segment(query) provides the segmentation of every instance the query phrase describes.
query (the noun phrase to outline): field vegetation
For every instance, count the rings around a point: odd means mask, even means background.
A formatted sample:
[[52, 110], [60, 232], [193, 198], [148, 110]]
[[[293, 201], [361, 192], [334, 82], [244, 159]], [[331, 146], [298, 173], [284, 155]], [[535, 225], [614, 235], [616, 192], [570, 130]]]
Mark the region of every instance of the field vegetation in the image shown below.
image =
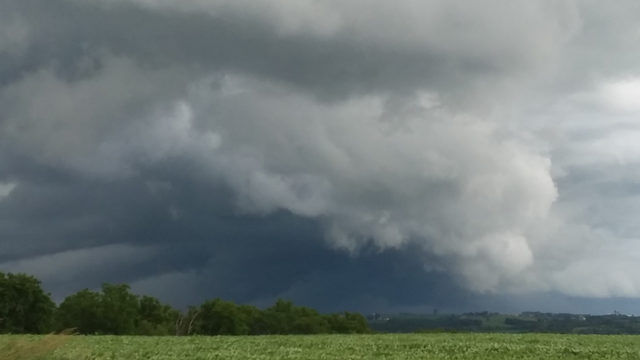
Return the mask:
[[[100, 290], [82, 290], [69, 296], [57, 306], [43, 290], [38, 280], [28, 274], [0, 274], [0, 335], [0, 360], [89, 360], [250, 359], [547, 359], [640, 359], [640, 337], [632, 335], [596, 335], [521, 333], [514, 332], [636, 332], [640, 327], [638, 318], [621, 314], [599, 317], [564, 314], [524, 313], [516, 316], [487, 313], [377, 316], [368, 323], [365, 317], [357, 313], [322, 314], [313, 309], [280, 299], [264, 310], [215, 298], [181, 312], [152, 297], [133, 294], [126, 284], [104, 284]], [[42, 335], [48, 332], [70, 328], [75, 335]], [[381, 332], [415, 332], [402, 334], [374, 334], [368, 325]]]
[[[2, 358], [9, 360], [24, 359], [59, 360], [105, 360], [121, 359], [125, 360], [214, 359], [234, 360], [309, 359], [465, 359], [547, 359], [640, 359], [640, 338], [636, 336], [572, 335], [542, 334], [459, 334], [442, 333], [436, 334], [328, 335], [213, 336], [169, 337], [129, 336], [83, 336], [63, 337], [55, 349], [48, 348], [40, 352], [37, 345], [40, 341], [45, 348], [53, 342], [51, 337], [20, 335], [0, 335], [0, 351], [12, 356]], [[31, 358], [29, 352], [35, 354]]]

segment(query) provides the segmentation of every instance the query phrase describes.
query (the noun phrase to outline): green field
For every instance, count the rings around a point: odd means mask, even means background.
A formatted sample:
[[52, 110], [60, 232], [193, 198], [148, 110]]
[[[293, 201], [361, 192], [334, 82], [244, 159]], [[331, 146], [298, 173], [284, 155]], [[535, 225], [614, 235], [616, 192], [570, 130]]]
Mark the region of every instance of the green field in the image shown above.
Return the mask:
[[360, 359], [596, 359], [640, 359], [640, 336], [524, 334], [440, 334], [341, 335], [202, 337], [69, 336], [51, 337], [10, 335], [0, 336], [0, 358], [9, 360], [20, 359], [32, 359], [39, 349], [50, 347], [56, 349], [42, 356], [34, 357], [40, 359], [89, 359], [96, 360], [119, 359], [133, 360], [152, 359]]

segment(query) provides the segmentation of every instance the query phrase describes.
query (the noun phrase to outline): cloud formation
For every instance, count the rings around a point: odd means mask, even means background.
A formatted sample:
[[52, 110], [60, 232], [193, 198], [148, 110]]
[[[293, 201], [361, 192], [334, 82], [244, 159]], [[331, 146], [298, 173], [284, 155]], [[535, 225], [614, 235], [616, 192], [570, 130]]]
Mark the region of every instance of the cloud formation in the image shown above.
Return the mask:
[[[392, 279], [405, 288], [432, 281], [453, 294], [471, 293], [495, 294], [558, 293], [585, 297], [636, 297], [640, 295], [640, 282], [634, 279], [638, 231], [632, 216], [636, 213], [638, 56], [631, 46], [640, 36], [631, 1], [606, 8], [593, 1], [490, 2], [404, 1], [392, 6], [383, 1], [10, 0], [0, 7], [0, 269], [48, 274], [47, 281], [68, 292], [70, 279], [88, 284], [92, 280], [129, 281], [141, 289], [181, 288], [191, 299], [205, 296], [198, 290], [206, 285], [245, 301], [259, 302], [283, 294], [307, 299], [312, 287], [336, 276], [321, 270], [326, 262], [368, 284], [359, 266], [377, 273], [379, 279]], [[437, 295], [416, 295], [415, 299], [385, 299], [387, 288], [371, 291], [363, 288], [353, 301], [407, 305], [427, 300], [436, 304]], [[68, 273], [91, 267], [92, 260], [104, 252], [105, 266], [131, 268], [117, 276], [97, 268], [84, 282]], [[216, 287], [206, 280], [208, 274], [229, 273], [225, 268], [252, 275], [225, 275]], [[405, 260], [412, 274], [381, 274]], [[295, 256], [323, 258], [306, 267]], [[248, 260], [277, 279], [264, 277]], [[614, 51], [620, 54], [606, 59], [601, 52]], [[244, 289], [229, 285], [238, 280], [247, 284]]]

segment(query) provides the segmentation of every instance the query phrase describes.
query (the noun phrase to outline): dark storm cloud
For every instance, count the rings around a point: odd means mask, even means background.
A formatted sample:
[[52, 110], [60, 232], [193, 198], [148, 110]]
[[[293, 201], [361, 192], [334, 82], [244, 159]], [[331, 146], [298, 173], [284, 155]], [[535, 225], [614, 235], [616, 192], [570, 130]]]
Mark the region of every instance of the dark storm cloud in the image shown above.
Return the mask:
[[328, 311], [348, 309], [374, 311], [388, 310], [400, 305], [413, 306], [418, 297], [422, 306], [456, 306], [451, 297], [462, 293], [443, 273], [425, 277], [422, 259], [410, 250], [379, 253], [376, 249], [365, 250], [358, 258], [324, 247], [319, 224], [285, 213], [263, 216], [236, 216], [224, 195], [227, 191], [191, 180], [171, 178], [171, 186], [162, 186], [168, 182], [144, 183], [138, 179], [114, 183], [63, 182], [38, 189], [36, 185], [22, 184], [0, 208], [3, 220], [16, 226], [16, 232], [3, 228], [6, 238], [22, 240], [4, 242], [2, 252], [3, 269], [29, 272], [39, 277], [59, 301], [66, 294], [86, 287], [93, 288], [103, 281], [133, 283], [134, 290], [155, 295], [182, 307], [213, 297], [221, 297], [265, 306], [282, 296]]
[[[328, 96], [337, 92], [352, 91], [357, 87], [405, 85], [406, 80], [416, 81], [415, 72], [427, 73], [431, 62], [426, 54], [406, 54], [405, 64], [388, 66], [384, 59], [384, 49], [366, 48], [359, 49], [346, 42], [327, 40], [319, 43], [307, 37], [280, 38], [265, 24], [258, 22], [248, 23], [236, 18], [215, 17], [204, 14], [170, 13], [143, 9], [135, 5], [123, 3], [105, 7], [98, 4], [82, 4], [66, 1], [15, 1], [16, 13], [27, 18], [31, 29], [31, 40], [21, 56], [16, 56], [16, 62], [3, 68], [5, 81], [9, 82], [24, 73], [53, 63], [57, 71], [69, 79], [91, 75], [92, 66], [100, 66], [100, 58], [92, 59], [95, 52], [108, 51], [116, 56], [123, 55], [149, 66], [165, 66], [173, 64], [203, 68], [210, 70], [245, 71], [289, 81]], [[386, 79], [376, 79], [386, 73], [390, 73]]]
[[[184, 4], [185, 11], [174, 11], [173, 6], [148, 6], [131, 1], [108, 1], [29, 0], [25, 1], [10, 1], [5, 5], [7, 17], [17, 18], [28, 31], [20, 52], [8, 57], [0, 78], [7, 82], [47, 65], [52, 66], [67, 79], [89, 76], [101, 60], [95, 54], [106, 51], [116, 56], [124, 56], [151, 67], [180, 66], [247, 73], [288, 82], [328, 99], [339, 99], [351, 93], [361, 93], [399, 91], [404, 94], [425, 87], [454, 92], [461, 98], [475, 86], [485, 87], [500, 80], [506, 72], [517, 76], [523, 66], [529, 71], [536, 71], [537, 63], [556, 47], [555, 39], [547, 44], [536, 39], [557, 31], [562, 38], [563, 26], [570, 28], [572, 19], [558, 16], [558, 21], [568, 24], [550, 25], [536, 31], [520, 26], [515, 27], [516, 36], [506, 36], [501, 28], [513, 24], [501, 15], [524, 16], [535, 22], [544, 22], [545, 9], [536, 9], [529, 14], [515, 8], [505, 9], [504, 14], [482, 13], [477, 20], [470, 14], [465, 31], [436, 17], [433, 27], [417, 28], [406, 43], [396, 41], [395, 37], [407, 36], [402, 27], [388, 29], [389, 37], [369, 38], [361, 33], [383, 21], [381, 13], [364, 22], [363, 28], [345, 26], [329, 36], [313, 31], [281, 31], [281, 25], [268, 17], [244, 11], [241, 5], [210, 3], [216, 11], [208, 11], [207, 2], [200, 7], [189, 2]], [[482, 21], [492, 21], [495, 16], [495, 28], [487, 28]], [[461, 40], [464, 44], [450, 43], [446, 36]], [[538, 42], [540, 49], [522, 41]], [[483, 35], [472, 35], [475, 29], [482, 29]], [[430, 37], [424, 41], [418, 37], [422, 33]], [[407, 32], [415, 24], [408, 23]], [[273, 7], [287, 7], [275, 3]], [[449, 7], [441, 4], [434, 7]]]
[[[565, 1], [515, 2], [407, 1], [392, 5], [385, 1], [276, 1], [8, 0], [0, 9], [0, 269], [30, 272], [40, 276], [58, 299], [82, 287], [97, 287], [101, 281], [128, 281], [136, 290], [155, 294], [182, 306], [214, 295], [264, 305], [280, 295], [325, 309], [396, 309], [524, 307], [531, 292], [562, 309], [568, 301], [560, 296], [638, 297], [640, 285], [628, 276], [636, 266], [635, 179], [639, 151], [635, 141], [640, 75], [633, 46], [640, 35], [631, 1], [603, 9], [598, 3]], [[604, 48], [619, 55], [603, 58]]]

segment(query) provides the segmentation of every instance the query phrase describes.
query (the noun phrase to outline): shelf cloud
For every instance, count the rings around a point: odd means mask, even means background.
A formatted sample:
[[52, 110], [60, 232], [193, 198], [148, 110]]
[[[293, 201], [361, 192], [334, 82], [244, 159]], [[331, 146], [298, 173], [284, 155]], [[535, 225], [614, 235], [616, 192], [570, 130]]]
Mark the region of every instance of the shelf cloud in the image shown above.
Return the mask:
[[517, 309], [525, 297], [544, 296], [552, 308], [568, 296], [585, 302], [640, 297], [640, 281], [634, 277], [640, 255], [637, 189], [640, 55], [635, 49], [640, 34], [638, 5], [629, 0], [606, 6], [594, 1], [484, 1], [472, 4], [462, 1], [296, 1], [46, 0], [9, 0], [0, 5], [0, 239], [0, 270], [36, 273], [58, 300], [82, 287], [97, 287], [103, 281], [131, 283], [134, 288], [183, 305], [216, 295], [261, 305], [281, 295], [323, 308], [402, 309], [433, 306], [472, 309], [494, 302]]

